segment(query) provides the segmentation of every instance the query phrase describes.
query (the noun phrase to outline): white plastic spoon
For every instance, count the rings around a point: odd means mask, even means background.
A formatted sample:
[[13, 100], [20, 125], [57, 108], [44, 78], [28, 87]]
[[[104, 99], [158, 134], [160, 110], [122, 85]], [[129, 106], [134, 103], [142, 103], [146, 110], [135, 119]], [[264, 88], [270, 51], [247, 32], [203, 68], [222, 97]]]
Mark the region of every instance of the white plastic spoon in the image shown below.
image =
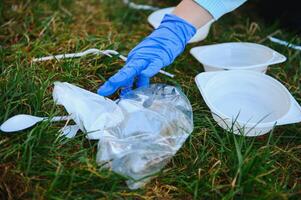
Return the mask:
[[65, 121], [70, 119], [70, 117], [68, 116], [58, 116], [50, 118], [46, 117], [39, 117], [30, 115], [22, 114], [18, 114], [20, 115], [16, 115], [10, 118], [6, 121], [0, 126], [0, 130], [4, 132], [15, 132], [23, 130], [33, 126], [39, 122], [49, 120], [50, 122]]

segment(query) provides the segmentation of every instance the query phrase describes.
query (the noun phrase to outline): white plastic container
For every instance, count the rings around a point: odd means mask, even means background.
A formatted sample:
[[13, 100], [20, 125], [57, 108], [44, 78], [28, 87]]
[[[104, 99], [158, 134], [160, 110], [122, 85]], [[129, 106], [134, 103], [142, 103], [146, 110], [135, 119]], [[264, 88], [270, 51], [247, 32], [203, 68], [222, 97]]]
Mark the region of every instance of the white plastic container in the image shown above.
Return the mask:
[[[154, 28], [158, 28], [166, 13], [167, 14], [171, 14], [175, 7], [168, 7], [170, 8], [161, 9], [154, 12], [148, 17], [148, 21]], [[211, 20], [211, 21], [199, 29], [198, 29], [196, 34], [195, 35], [189, 42], [190, 43], [198, 42], [205, 39], [207, 36], [209, 32], [211, 25], [214, 21], [215, 20]]]
[[270, 76], [256, 72], [244, 70], [231, 70], [233, 71], [209, 72], [200, 73], [195, 79], [198, 87], [205, 101], [212, 113], [214, 120], [224, 129], [232, 131], [236, 134], [248, 136], [257, 136], [262, 135], [272, 130], [275, 125], [281, 125], [301, 122], [301, 108], [297, 102], [286, 88], [279, 82]]
[[235, 70], [252, 70], [260, 72], [265, 73], [269, 65], [281, 63], [285, 61], [286, 57], [270, 48], [263, 45], [258, 44], [254, 43], [238, 42], [232, 42], [230, 43], [225, 43], [203, 46], [192, 48], [190, 52], [199, 62], [203, 64], [205, 72], [206, 71]]

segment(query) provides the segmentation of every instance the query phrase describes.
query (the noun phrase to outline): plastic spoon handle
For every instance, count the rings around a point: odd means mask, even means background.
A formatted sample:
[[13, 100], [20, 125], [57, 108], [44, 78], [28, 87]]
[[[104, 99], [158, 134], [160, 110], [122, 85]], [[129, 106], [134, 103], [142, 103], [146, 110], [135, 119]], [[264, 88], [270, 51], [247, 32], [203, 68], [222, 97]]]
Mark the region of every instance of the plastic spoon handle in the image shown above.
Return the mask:
[[[118, 55], [121, 60], [126, 61], [127, 59], [128, 58], [122, 55], [118, 52], [114, 50], [99, 50], [94, 48], [90, 49], [89, 49], [82, 52], [65, 54], [55, 55], [43, 57], [33, 59], [33, 62], [39, 62], [56, 59], [57, 60], [68, 58], [76, 58], [84, 56], [90, 54], [100, 55], [101, 54], [111, 57], [113, 56], [111, 55]], [[162, 74], [173, 78], [176, 76], [163, 70], [161, 70], [158, 72]]]
[[48, 118], [51, 122], [66, 121], [71, 119], [71, 117], [69, 116], [56, 116], [51, 118], [45, 117], [44, 120], [48, 120]]

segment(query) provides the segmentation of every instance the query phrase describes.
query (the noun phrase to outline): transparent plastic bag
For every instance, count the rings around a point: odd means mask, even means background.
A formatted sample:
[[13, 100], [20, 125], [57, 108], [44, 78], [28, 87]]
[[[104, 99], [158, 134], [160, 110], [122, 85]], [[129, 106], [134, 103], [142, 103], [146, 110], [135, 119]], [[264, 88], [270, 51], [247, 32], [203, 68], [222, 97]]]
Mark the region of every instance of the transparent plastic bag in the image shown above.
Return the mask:
[[56, 101], [65, 107], [68, 112], [82, 131], [87, 132], [88, 139], [98, 139], [97, 162], [103, 166], [111, 169], [115, 172], [128, 178], [127, 185], [132, 189], [136, 189], [144, 186], [150, 179], [154, 175], [160, 171], [176, 153], [182, 145], [193, 129], [193, 122], [192, 109], [190, 103], [186, 97], [178, 88], [171, 86], [159, 84], [152, 85], [148, 88], [142, 88], [136, 89], [114, 102], [109, 99], [100, 96], [67, 83], [56, 83], [53, 96]]

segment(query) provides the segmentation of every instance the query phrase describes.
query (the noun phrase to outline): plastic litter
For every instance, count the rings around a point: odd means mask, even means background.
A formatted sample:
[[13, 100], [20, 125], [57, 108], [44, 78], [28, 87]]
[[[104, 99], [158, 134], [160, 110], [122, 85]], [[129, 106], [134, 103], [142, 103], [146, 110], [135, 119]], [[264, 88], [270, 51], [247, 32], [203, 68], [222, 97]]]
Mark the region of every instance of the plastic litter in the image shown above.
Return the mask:
[[160, 8], [152, 6], [148, 5], [138, 4], [132, 2], [128, 0], [123, 0], [123, 3], [129, 6], [130, 8], [138, 10], [157, 10]]
[[260, 72], [265, 73], [269, 65], [281, 63], [285, 61], [286, 57], [279, 53], [266, 46], [254, 43], [236, 42], [232, 42], [230, 43], [226, 43], [218, 44], [203, 46], [192, 48], [190, 52], [199, 62], [203, 64], [205, 72], [206, 71], [235, 70], [251, 70]]
[[115, 102], [67, 83], [56, 83], [53, 94], [54, 98], [59, 104], [64, 106], [71, 117], [85, 134], [86, 132], [89, 139], [95, 139], [99, 140], [97, 157], [97, 162], [111, 168], [115, 172], [130, 178], [127, 182], [130, 188], [135, 189], [141, 187], [150, 179], [149, 176], [153, 175], [161, 170], [182, 145], [193, 129], [192, 108], [187, 98], [180, 90], [175, 87], [157, 84], [152, 85], [148, 88], [141, 88], [134, 90]]
[[[111, 55], [118, 55], [121, 60], [126, 61], [127, 59], [128, 58], [122, 55], [118, 52], [114, 50], [100, 50], [93, 48], [90, 49], [88, 49], [82, 52], [74, 53], [63, 54], [47, 56], [45, 57], [35, 58], [31, 61], [36, 62], [41, 62], [55, 59], [56, 60], [64, 59], [68, 58], [72, 59], [73, 58], [77, 58], [85, 56], [89, 54], [100, 55], [105, 55], [111, 57], [113, 56]], [[174, 75], [163, 70], [160, 70], [159, 72], [164, 75], [174, 78]]]
[[14, 132], [23, 130], [33, 126], [38, 123], [42, 121], [46, 121], [48, 120], [52, 122], [65, 121], [69, 120], [69, 117], [67, 116], [58, 116], [50, 118], [46, 117], [39, 117], [30, 115], [20, 114], [21, 115], [16, 115], [10, 118], [6, 121], [0, 126], [0, 130], [4, 132]]
[[57, 60], [69, 58], [77, 58], [85, 56], [89, 54], [100, 55], [105, 55], [111, 57], [113, 56], [111, 55], [119, 55], [119, 58], [123, 60], [124, 61], [126, 61], [127, 58], [124, 56], [120, 55], [117, 51], [113, 50], [100, 50], [93, 48], [89, 49], [88, 49], [82, 52], [65, 54], [55, 55], [47, 56], [45, 57], [35, 58], [31, 61], [36, 62], [40, 62], [49, 60], [53, 60], [53, 59]]
[[[165, 14], [171, 14], [175, 7], [169, 7], [171, 8], [166, 8], [158, 10], [154, 12], [148, 17], [148, 21], [154, 28], [158, 28]], [[207, 36], [209, 32], [211, 25], [214, 21], [215, 20], [211, 20], [211, 21], [199, 29], [198, 29], [196, 34], [195, 35], [189, 42], [190, 43], [198, 42], [204, 40]]]
[[275, 125], [282, 125], [300, 122], [301, 120], [301, 108], [297, 102], [286, 88], [277, 80], [267, 75], [256, 72], [244, 70], [231, 70], [233, 71], [213, 72], [205, 72], [198, 75], [195, 80], [204, 100], [211, 111], [214, 119], [221, 127], [227, 130], [231, 130], [236, 134], [248, 136], [257, 136], [262, 135], [272, 130]]
[[[81, 131], [87, 133], [87, 139], [100, 139], [102, 134], [105, 134], [107, 128], [115, 127], [124, 120], [124, 116], [119, 106], [113, 101], [107, 98], [100, 96], [99, 95], [80, 88], [71, 84], [67, 83], [56, 82], [53, 92], [53, 98], [55, 102], [59, 105], [63, 105], [69, 114], [71, 119], [74, 121]], [[61, 130], [65, 133], [65, 129]]]
[[77, 125], [67, 125], [60, 129], [60, 131], [59, 131], [61, 135], [59, 136], [65, 137], [70, 139], [75, 137], [78, 132], [80, 129], [81, 128]]
[[[127, 183], [130, 189], [136, 189], [142, 187], [157, 173], [164, 167], [180, 148], [193, 130], [193, 121], [192, 108], [187, 98], [178, 88], [171, 86], [159, 84], [154, 84], [147, 88], [139, 88], [128, 93], [120, 99], [114, 101], [83, 89], [68, 83], [56, 82], [53, 92], [53, 98], [58, 105], [63, 105], [69, 115], [63, 119], [68, 120], [72, 119], [76, 124], [63, 127], [60, 131], [63, 136], [70, 138], [74, 138], [79, 129], [86, 134], [87, 139], [99, 140], [97, 156], [97, 162], [104, 167], [112, 169], [115, 172], [128, 178]], [[17, 124], [23, 120], [27, 123], [27, 128], [46, 118], [24, 115], [19, 115], [10, 119], [1, 126], [4, 130], [15, 131], [25, 128]], [[54, 121], [62, 118], [53, 118]], [[11, 130], [14, 126], [18, 128]]]
[[176, 87], [156, 84], [148, 88], [140, 88], [128, 94], [118, 102], [118, 106], [122, 109], [126, 120], [121, 123], [118, 128], [108, 129], [109, 135], [103, 135], [99, 141], [97, 160], [100, 164], [110, 161], [109, 166], [116, 172], [130, 178], [127, 182], [130, 188], [135, 189], [143, 186], [149, 179], [148, 177], [160, 171], [175, 154], [193, 130], [193, 119], [191, 106], [185, 95]]
[[288, 46], [286, 47], [301, 51], [301, 46], [299, 45], [292, 44], [286, 41], [282, 40], [279, 39], [271, 36], [269, 36], [268, 39], [273, 42], [279, 44], [283, 46]]

